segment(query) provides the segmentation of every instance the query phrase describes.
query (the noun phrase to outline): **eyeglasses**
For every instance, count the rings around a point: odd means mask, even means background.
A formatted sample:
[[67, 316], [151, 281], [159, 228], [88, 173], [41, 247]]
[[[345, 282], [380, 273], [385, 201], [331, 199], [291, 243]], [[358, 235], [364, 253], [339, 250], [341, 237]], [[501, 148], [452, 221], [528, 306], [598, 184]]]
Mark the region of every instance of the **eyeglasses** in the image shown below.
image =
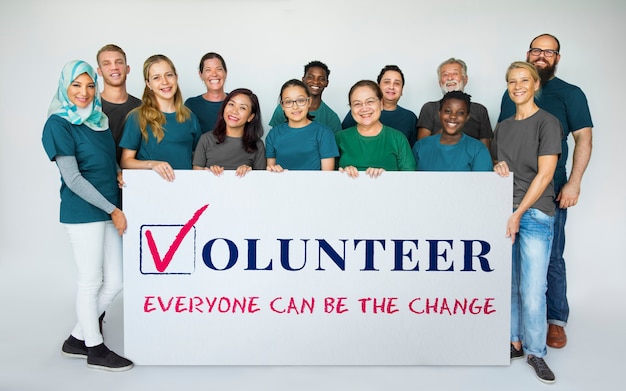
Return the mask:
[[284, 107], [289, 108], [291, 108], [294, 104], [294, 102], [297, 106], [302, 107], [306, 105], [306, 104], [309, 100], [308, 96], [307, 98], [298, 98], [295, 100], [282, 100], [281, 103]]
[[355, 101], [351, 103], [351, 108], [355, 110], [359, 110], [363, 107], [367, 107], [370, 108], [374, 106], [379, 100], [378, 98], [370, 98], [363, 102], [359, 101]]
[[556, 50], [549, 49], [531, 48], [530, 50], [529, 48], [529, 53], [535, 56], [540, 56], [543, 52], [546, 57], [552, 57], [559, 54], [560, 53]]

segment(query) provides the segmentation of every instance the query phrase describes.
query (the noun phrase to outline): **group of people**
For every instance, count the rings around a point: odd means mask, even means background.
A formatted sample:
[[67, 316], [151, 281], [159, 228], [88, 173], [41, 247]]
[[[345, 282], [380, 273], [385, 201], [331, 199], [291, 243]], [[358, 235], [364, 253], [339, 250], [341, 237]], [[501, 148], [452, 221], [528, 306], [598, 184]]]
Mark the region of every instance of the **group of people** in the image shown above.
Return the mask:
[[[218, 176], [231, 169], [239, 177], [254, 169], [278, 172], [285, 170], [337, 170], [353, 178], [363, 172], [374, 179], [387, 171], [493, 171], [504, 177], [514, 172], [512, 210], [504, 232], [512, 241], [511, 359], [525, 357], [541, 382], [552, 383], [556, 378], [543, 359], [548, 347], [565, 347], [568, 315], [564, 259], [564, 230], [567, 208], [577, 204], [583, 174], [590, 159], [592, 123], [585, 95], [580, 89], [554, 76], [560, 57], [560, 42], [548, 33], [532, 39], [525, 61], [514, 61], [506, 71], [507, 90], [503, 96], [498, 124], [493, 132], [485, 106], [472, 101], [464, 89], [468, 82], [467, 65], [455, 57], [443, 62], [437, 70], [443, 98], [424, 104], [418, 116], [398, 104], [406, 80], [398, 65], [385, 65], [376, 80], [359, 80], [348, 91], [349, 111], [342, 120], [321, 98], [331, 71], [320, 60], [305, 64], [303, 79], [290, 79], [280, 87], [279, 102], [269, 123], [272, 127], [265, 139], [258, 97], [246, 87], [226, 92], [227, 66], [221, 55], [211, 52], [202, 56], [198, 71], [207, 93], [183, 101], [174, 64], [164, 55], [151, 55], [142, 66], [145, 85], [141, 100], [126, 93], [126, 77], [130, 71], [124, 51], [116, 45], [105, 45], [97, 54], [97, 71], [84, 61], [72, 61], [64, 66], [43, 132], [42, 142], [49, 158], [57, 163], [61, 176], [61, 220], [69, 236], [78, 270], [77, 324], [63, 344], [62, 354], [86, 358], [89, 367], [115, 371], [131, 369], [133, 362], [110, 351], [103, 342], [102, 327], [105, 310], [122, 289], [121, 237], [127, 225], [120, 201], [121, 169], [151, 169], [170, 182], [175, 179], [175, 170], [186, 169], [207, 170]], [[567, 139], [571, 132], [575, 142], [571, 175], [566, 176]], [[103, 79], [103, 92], [98, 92], [98, 75]]]

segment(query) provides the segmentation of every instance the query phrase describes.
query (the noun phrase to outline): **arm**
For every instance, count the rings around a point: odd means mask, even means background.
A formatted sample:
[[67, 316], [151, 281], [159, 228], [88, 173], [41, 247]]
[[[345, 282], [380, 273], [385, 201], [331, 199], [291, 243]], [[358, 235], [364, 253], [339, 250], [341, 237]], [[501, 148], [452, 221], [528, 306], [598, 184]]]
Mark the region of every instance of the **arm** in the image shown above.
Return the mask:
[[113, 223], [121, 236], [126, 229], [126, 218], [122, 211], [110, 202], [88, 181], [81, 175], [75, 156], [57, 156], [55, 159], [61, 175], [67, 186], [70, 190], [87, 202], [111, 215]]
[[519, 206], [516, 210], [510, 217], [507, 223], [507, 228], [506, 237], [511, 237], [512, 242], [514, 242], [516, 233], [519, 231], [519, 226], [522, 215], [539, 199], [552, 180], [558, 159], [558, 155], [543, 155], [538, 157], [538, 172], [532, 181]]
[[167, 162], [151, 160], [139, 160], [135, 158], [138, 151], [125, 148], [123, 148], [120, 164], [123, 169], [149, 169], [156, 172], [164, 179], [168, 181], [173, 181], [175, 177], [173, 168]]
[[333, 171], [335, 168], [335, 158], [333, 157], [331, 158], [327, 158], [321, 159], [321, 170], [324, 171]]
[[430, 131], [429, 129], [422, 127], [418, 127], [417, 130], [417, 140], [419, 140], [432, 135], [431, 129]]
[[556, 199], [559, 203], [559, 208], [565, 208], [577, 205], [580, 192], [582, 178], [589, 162], [592, 150], [592, 127], [586, 127], [573, 132], [575, 144], [572, 163], [572, 170], [567, 183], [562, 188]]

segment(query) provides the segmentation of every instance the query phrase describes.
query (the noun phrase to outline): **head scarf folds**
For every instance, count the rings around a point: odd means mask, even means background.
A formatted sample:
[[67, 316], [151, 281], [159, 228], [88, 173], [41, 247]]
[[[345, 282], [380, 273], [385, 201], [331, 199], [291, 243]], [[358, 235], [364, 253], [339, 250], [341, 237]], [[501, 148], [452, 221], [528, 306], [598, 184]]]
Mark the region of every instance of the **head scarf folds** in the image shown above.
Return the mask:
[[[48, 111], [48, 115], [57, 115], [76, 125], [84, 124], [93, 130], [100, 131], [108, 129], [108, 118], [102, 111], [102, 107], [100, 95], [97, 84], [97, 75], [91, 66], [86, 62], [79, 60], [75, 60], [68, 63], [63, 67], [59, 81], [57, 92], [52, 101]], [[88, 74], [96, 84], [96, 91], [91, 107], [87, 107], [88, 116], [80, 115], [78, 107], [70, 101], [67, 92], [68, 88], [73, 81], [83, 73]]]

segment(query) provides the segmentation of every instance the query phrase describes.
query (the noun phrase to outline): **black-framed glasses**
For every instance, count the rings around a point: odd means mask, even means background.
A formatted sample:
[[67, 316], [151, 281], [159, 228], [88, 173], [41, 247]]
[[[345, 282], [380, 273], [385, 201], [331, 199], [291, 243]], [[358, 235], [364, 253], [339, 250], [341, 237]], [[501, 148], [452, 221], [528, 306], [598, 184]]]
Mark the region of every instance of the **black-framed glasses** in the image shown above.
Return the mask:
[[549, 49], [531, 48], [530, 50], [529, 48], [529, 53], [535, 56], [539, 56], [543, 53], [546, 57], [552, 57], [559, 54], [560, 53], [556, 50]]
[[309, 99], [309, 97], [305, 98], [301, 97], [303, 98], [298, 98], [295, 100], [282, 100], [281, 103], [284, 107], [289, 108], [291, 108], [294, 104], [294, 102], [297, 106], [301, 107], [305, 106]]

